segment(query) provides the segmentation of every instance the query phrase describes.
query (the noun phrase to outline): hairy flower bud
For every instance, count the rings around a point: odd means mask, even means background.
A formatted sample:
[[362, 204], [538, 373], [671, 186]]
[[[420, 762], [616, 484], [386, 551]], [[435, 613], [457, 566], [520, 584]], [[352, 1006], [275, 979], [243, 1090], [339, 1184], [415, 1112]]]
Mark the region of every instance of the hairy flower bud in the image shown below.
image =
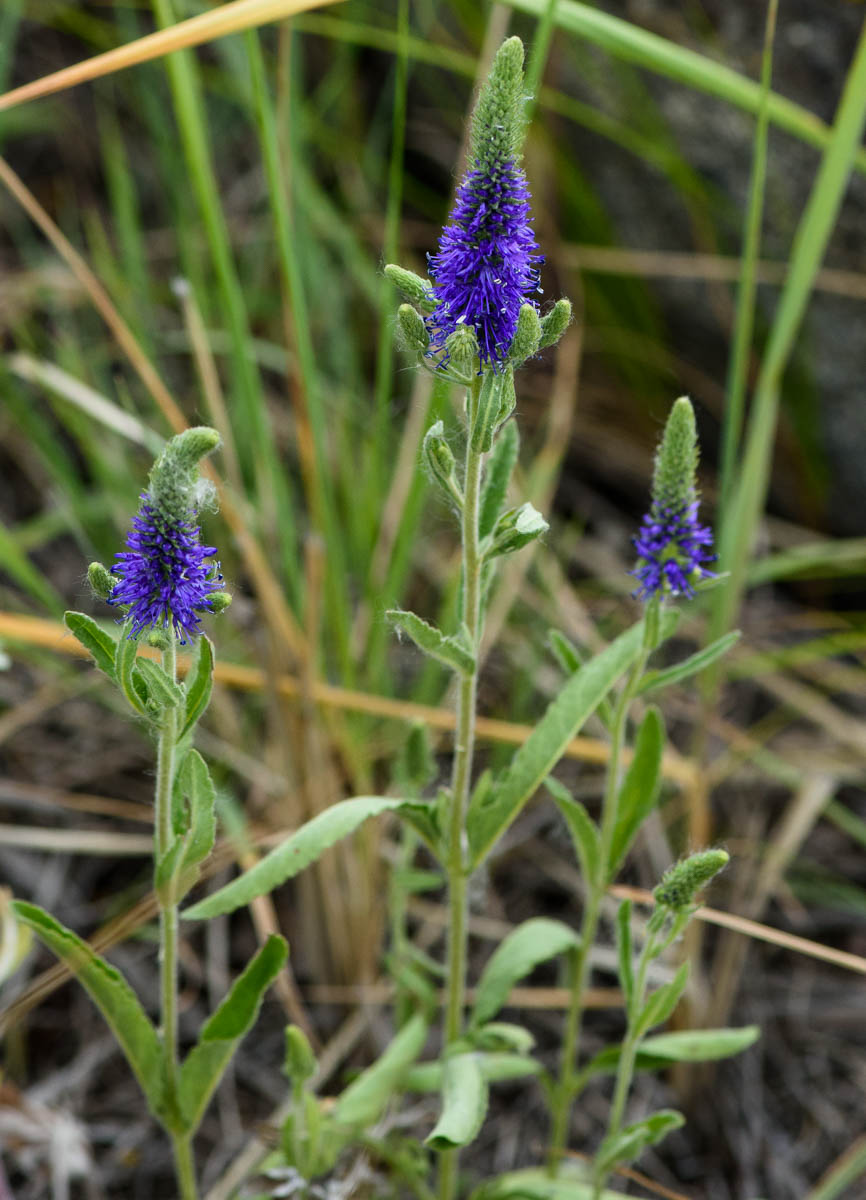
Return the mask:
[[674, 910], [680, 910], [693, 904], [696, 894], [714, 878], [729, 862], [729, 854], [721, 849], [711, 849], [694, 854], [676, 864], [665, 873], [660, 883], [654, 890], [653, 895], [657, 904]]
[[514, 361], [517, 366], [536, 353], [539, 347], [541, 335], [541, 323], [537, 309], [533, 304], [524, 303], [520, 308], [515, 331], [509, 350], [509, 355]]
[[438, 420], [430, 428], [425, 435], [422, 446], [423, 459], [434, 478], [452, 499], [462, 502], [455, 473], [455, 457], [445, 437], [443, 421]]
[[425, 353], [430, 343], [430, 337], [425, 323], [422, 317], [411, 304], [405, 303], [399, 306], [397, 317], [399, 333], [403, 348], [410, 352], [421, 354]]
[[436, 302], [433, 296], [431, 283], [414, 273], [395, 264], [387, 264], [384, 269], [385, 276], [399, 289], [409, 302], [426, 314], [432, 313], [436, 306]]
[[558, 299], [552, 309], [541, 318], [541, 333], [538, 349], [544, 349], [558, 342], [572, 320], [572, 306], [570, 301], [565, 298]]
[[100, 562], [95, 561], [88, 566], [88, 581], [95, 596], [103, 600], [108, 599], [115, 585], [116, 580], [109, 570]]
[[298, 1083], [308, 1080], [315, 1074], [317, 1067], [315, 1056], [306, 1035], [297, 1025], [289, 1025], [285, 1031], [285, 1053], [284, 1072], [293, 1082]]
[[479, 344], [473, 327], [459, 322], [453, 331], [445, 340], [445, 361], [451, 364], [453, 368], [467, 378], [472, 378], [478, 373], [479, 359]]

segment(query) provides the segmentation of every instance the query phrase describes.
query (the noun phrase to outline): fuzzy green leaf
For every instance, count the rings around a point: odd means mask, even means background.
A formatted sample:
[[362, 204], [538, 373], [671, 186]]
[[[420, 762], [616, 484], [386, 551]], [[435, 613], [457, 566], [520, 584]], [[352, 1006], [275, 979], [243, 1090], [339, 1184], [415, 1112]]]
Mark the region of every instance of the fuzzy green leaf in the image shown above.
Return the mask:
[[22, 901], [12, 901], [12, 908], [17, 918], [33, 930], [51, 951], [73, 972], [99, 1009], [118, 1042], [146, 1097], [152, 1112], [161, 1120], [165, 1118], [163, 1060], [163, 1050], [157, 1033], [144, 1011], [138, 999], [121, 973], [96, 954], [86, 942], [39, 907]]
[[477, 866], [508, 827], [562, 756], [568, 744], [610, 689], [635, 660], [642, 646], [643, 623], [639, 622], [592, 659], [570, 678], [514, 757], [508, 769], [483, 806], [471, 804], [468, 815], [468, 830], [473, 865]]
[[661, 1110], [646, 1118], [626, 1127], [616, 1134], [605, 1138], [598, 1150], [595, 1161], [595, 1169], [599, 1175], [605, 1174], [618, 1165], [634, 1161], [647, 1147], [658, 1144], [669, 1132], [684, 1125], [684, 1116], [673, 1110]]
[[379, 1060], [361, 1074], [344, 1092], [337, 1103], [334, 1115], [337, 1123], [369, 1129], [378, 1120], [388, 1103], [395, 1095], [403, 1077], [422, 1051], [426, 1040], [429, 1027], [427, 1020], [421, 1014], [415, 1014], [398, 1032]]
[[[484, 1080], [489, 1083], [505, 1082], [518, 1078], [541, 1074], [543, 1070], [542, 1063], [521, 1053], [479, 1051], [475, 1054]], [[406, 1090], [422, 1093], [431, 1093], [442, 1089], [443, 1065], [440, 1060], [416, 1065], [410, 1069], [402, 1083]]]
[[128, 702], [134, 710], [146, 716], [146, 706], [147, 690], [137, 669], [138, 639], [130, 636], [131, 622], [125, 622], [116, 646], [114, 666], [116, 679]]
[[672, 980], [658, 989], [650, 995], [636, 1023], [634, 1037], [639, 1038], [649, 1029], [667, 1020], [674, 1010], [685, 988], [689, 973], [689, 962], [683, 962]]
[[296, 875], [334, 844], [352, 833], [364, 821], [385, 811], [399, 809], [404, 802], [399, 799], [365, 795], [337, 803], [316, 816], [284, 841], [247, 872], [181, 914], [184, 918], [198, 920], [230, 912], [271, 891]]
[[598, 877], [601, 855], [599, 830], [590, 817], [584, 805], [570, 794], [566, 788], [552, 775], [545, 780], [545, 785], [565, 820], [569, 830], [584, 880], [588, 883], [593, 883]]
[[470, 434], [471, 446], [474, 451], [482, 453], [488, 452], [492, 446], [494, 432], [498, 424], [506, 381], [510, 379], [513, 385], [513, 378], [510, 367], [505, 367], [495, 374], [491, 369], [485, 372], [475, 405], [473, 422]]
[[661, 766], [665, 735], [661, 713], [652, 706], [646, 713], [637, 735], [633, 758], [617, 798], [616, 817], [607, 872], [608, 879], [612, 879], [641, 825], [657, 803], [661, 778]]
[[406, 633], [423, 652], [461, 674], [469, 674], [474, 670], [475, 660], [473, 652], [456, 637], [447, 636], [415, 614], [405, 610], [394, 609], [386, 612], [386, 618], [399, 629]]
[[184, 691], [176, 682], [171, 679], [161, 665], [148, 658], [140, 657], [136, 663], [136, 667], [142, 676], [147, 687], [150, 700], [159, 708], [177, 708], [184, 705]]
[[459, 1053], [445, 1060], [442, 1087], [442, 1111], [435, 1127], [425, 1140], [426, 1144], [440, 1151], [466, 1145], [473, 1141], [480, 1129], [487, 1111], [488, 1099], [488, 1088], [476, 1053]]
[[193, 1132], [198, 1126], [212, 1094], [240, 1041], [254, 1024], [264, 994], [286, 961], [287, 947], [283, 938], [272, 934], [235, 982], [227, 995], [202, 1029], [199, 1041], [190, 1052], [181, 1067], [178, 1088], [180, 1106], [187, 1130]]
[[492, 532], [504, 503], [508, 486], [519, 453], [519, 435], [517, 423], [513, 421], [505, 425], [494, 445], [486, 467], [479, 508], [479, 535], [482, 539]]
[[213, 684], [214, 652], [213, 644], [203, 633], [197, 640], [193, 662], [184, 684], [185, 702], [184, 720], [178, 738], [184, 737], [195, 725], [206, 709], [209, 703]]
[[216, 831], [215, 805], [216, 801], [215, 788], [205, 761], [197, 751], [193, 749], [185, 756], [180, 775], [180, 782], [189, 805], [190, 816], [188, 842], [183, 861], [185, 867], [192, 866], [201, 862], [209, 856], [215, 843]]
[[627, 1200], [625, 1193], [605, 1189], [599, 1194], [587, 1180], [584, 1165], [565, 1162], [558, 1168], [556, 1177], [552, 1178], [544, 1168], [526, 1168], [501, 1175], [484, 1183], [471, 1193], [470, 1200]]
[[485, 966], [477, 990], [471, 1020], [473, 1026], [483, 1025], [496, 1015], [505, 1002], [511, 989], [517, 981], [530, 973], [539, 963], [579, 946], [579, 938], [570, 927], [559, 921], [546, 918], [532, 918], [513, 929], [499, 945]]
[[726, 653], [739, 641], [741, 634], [737, 629], [719, 638], [706, 647], [677, 664], [667, 669], [650, 671], [645, 674], [637, 690], [637, 694], [645, 694], [681, 682], [705, 669]]
[[616, 922], [616, 936], [618, 956], [619, 979], [624, 993], [626, 1013], [631, 1013], [635, 988], [633, 961], [633, 952], [631, 926], [632, 905], [630, 900], [624, 900], [620, 905], [617, 911]]
[[[682, 1031], [662, 1034], [644, 1039], [636, 1050], [635, 1069], [647, 1071], [663, 1068], [674, 1062], [701, 1062], [722, 1059], [742, 1052], [751, 1046], [760, 1036], [760, 1027], [752, 1025], [746, 1027]], [[606, 1047], [594, 1057], [585, 1069], [586, 1077], [615, 1072], [621, 1055], [622, 1046], [614, 1045]]]
[[88, 615], [74, 611], [67, 611], [64, 615], [64, 622], [69, 630], [82, 646], [88, 650], [97, 666], [101, 670], [112, 680], [116, 681], [115, 665], [116, 639], [101, 627]]

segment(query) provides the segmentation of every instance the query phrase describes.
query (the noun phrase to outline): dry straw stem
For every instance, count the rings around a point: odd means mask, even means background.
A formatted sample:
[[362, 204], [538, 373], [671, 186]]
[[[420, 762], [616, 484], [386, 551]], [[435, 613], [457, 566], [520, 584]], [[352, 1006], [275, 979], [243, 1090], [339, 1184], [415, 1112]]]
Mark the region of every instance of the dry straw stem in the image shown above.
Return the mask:
[[[455, 714], [450, 710], [343, 688], [315, 680], [312, 685], [312, 699], [319, 705], [340, 710], [360, 712], [373, 716], [401, 721], [421, 721], [433, 729], [448, 731], [455, 729]], [[38, 646], [75, 657], [88, 658], [88, 653], [59, 622], [0, 611], [0, 637], [31, 646]], [[231, 663], [217, 662], [214, 669], [214, 680], [236, 690], [258, 692], [269, 686], [265, 673], [259, 669]], [[532, 731], [531, 726], [490, 718], [478, 717], [477, 734], [486, 740], [518, 745], [526, 741]], [[602, 766], [608, 761], [609, 749], [607, 743], [594, 738], [576, 737], [568, 745], [565, 756]], [[693, 786], [696, 768], [675, 752], [666, 751], [662, 766], [665, 777], [683, 787]], [[303, 698], [304, 685], [294, 676], [280, 675], [275, 684], [282, 695], [293, 698]], [[178, 659], [178, 672], [182, 676], [188, 668], [189, 660], [181, 655]], [[142, 646], [140, 653], [156, 659], [158, 652]]]
[[40, 98], [174, 52], [288, 17], [335, 2], [335, 0], [234, 0], [210, 12], [204, 13], [139, 39], [16, 88], [0, 96], [0, 111], [10, 109], [24, 102]]

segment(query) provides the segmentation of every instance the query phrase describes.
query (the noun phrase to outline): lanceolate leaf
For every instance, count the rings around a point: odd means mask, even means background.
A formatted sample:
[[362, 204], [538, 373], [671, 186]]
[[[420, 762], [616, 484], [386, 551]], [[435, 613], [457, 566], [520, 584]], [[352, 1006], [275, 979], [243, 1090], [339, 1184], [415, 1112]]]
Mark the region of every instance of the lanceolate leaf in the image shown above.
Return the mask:
[[468, 817], [468, 830], [473, 863], [477, 866], [508, 827], [560, 758], [571, 740], [613, 685], [635, 660], [640, 650], [644, 624], [639, 622], [586, 664], [569, 679], [526, 741], [517, 752], [504, 776], [494, 789], [490, 798], [482, 807], [470, 806]]
[[38, 906], [15, 900], [11, 905], [17, 918], [32, 929], [52, 952], [75, 974], [101, 1012], [116, 1038], [141, 1086], [153, 1113], [162, 1120], [165, 1116], [162, 1047], [157, 1034], [136, 996], [120, 972], [94, 953], [90, 946]]
[[705, 669], [726, 653], [739, 641], [741, 634], [737, 629], [721, 637], [708, 646], [668, 669], [650, 671], [645, 674], [637, 690], [637, 694], [652, 692], [683, 681]]
[[486, 466], [479, 510], [479, 536], [483, 538], [492, 532], [504, 503], [510, 478], [517, 460], [519, 445], [519, 435], [516, 421], [512, 421], [505, 426], [496, 441]]
[[287, 947], [285, 941], [277, 935], [271, 935], [236, 981], [227, 995], [202, 1029], [199, 1041], [188, 1055], [181, 1068], [178, 1087], [180, 1107], [187, 1131], [193, 1132], [200, 1122], [209, 1100], [240, 1041], [255, 1021], [264, 993], [286, 961]]
[[403, 802], [398, 799], [375, 796], [365, 796], [339, 802], [316, 816], [268, 854], [253, 868], [215, 893], [183, 912], [182, 916], [189, 919], [203, 919], [230, 912], [277, 887], [320, 857], [323, 852], [351, 833], [364, 821], [385, 811], [399, 809]]
[[546, 918], [532, 918], [511, 931], [497, 948], [485, 967], [478, 985], [471, 1021], [474, 1026], [483, 1025], [496, 1015], [505, 1002], [513, 985], [532, 971], [539, 963], [579, 946], [579, 938], [571, 928], [559, 921]]
[[394, 1097], [404, 1075], [423, 1049], [429, 1026], [423, 1015], [415, 1014], [400, 1030], [379, 1060], [366, 1070], [347, 1088], [338, 1101], [334, 1115], [338, 1123], [369, 1129], [379, 1118], [390, 1100]]
[[476, 1053], [464, 1053], [454, 1055], [445, 1061], [442, 1091], [442, 1112], [436, 1125], [426, 1140], [427, 1144], [439, 1151], [466, 1145], [474, 1140], [482, 1125], [488, 1104], [488, 1090]]
[[64, 615], [64, 622], [71, 633], [90, 653], [98, 667], [112, 680], [116, 680], [115, 667], [116, 640], [90, 617], [85, 614], [68, 610]]
[[180, 783], [189, 805], [190, 820], [187, 849], [184, 855], [184, 867], [202, 862], [210, 854], [215, 842], [216, 830], [215, 805], [215, 790], [207, 765], [199, 752], [192, 748], [185, 757], [182, 767]]
[[[720, 1059], [740, 1053], [751, 1046], [760, 1036], [760, 1029], [757, 1025], [736, 1028], [722, 1029], [690, 1030], [657, 1035], [643, 1040], [637, 1050], [635, 1065], [637, 1070], [653, 1070], [664, 1067], [673, 1062], [700, 1062]], [[587, 1066], [585, 1070], [586, 1077], [616, 1071], [621, 1052], [621, 1046], [609, 1046], [596, 1055]]]
[[565, 1162], [558, 1170], [555, 1179], [544, 1168], [527, 1168], [507, 1173], [484, 1183], [470, 1194], [470, 1200], [628, 1200], [624, 1192], [605, 1189], [599, 1194], [588, 1181], [583, 1166]]
[[474, 668], [474, 654], [458, 638], [445, 635], [413, 613], [405, 610], [390, 610], [385, 614], [392, 623], [407, 634], [424, 653], [460, 673], [470, 673]]
[[662, 756], [664, 744], [664, 728], [660, 712], [652, 706], [647, 712], [638, 732], [633, 758], [622, 785], [617, 801], [616, 818], [607, 873], [609, 879], [613, 877], [642, 823], [656, 805], [660, 785]]
[[598, 877], [600, 861], [600, 835], [597, 827], [580, 801], [572, 797], [566, 788], [555, 777], [549, 776], [545, 782], [569, 829], [584, 879], [589, 884], [594, 883]]
[[193, 727], [206, 709], [209, 702], [212, 689], [214, 660], [213, 644], [203, 633], [197, 640], [195, 657], [185, 683], [185, 708], [184, 717], [179, 737], [185, 736]]
[[159, 664], [148, 658], [140, 657], [135, 665], [145, 681], [151, 700], [160, 708], [175, 708], [182, 707], [184, 703], [184, 694], [182, 688], [168, 676], [166, 672]]
[[661, 1141], [668, 1133], [684, 1124], [684, 1116], [673, 1110], [662, 1110], [623, 1129], [618, 1133], [605, 1139], [599, 1148], [596, 1158], [596, 1169], [599, 1174], [606, 1173], [616, 1165], [630, 1162], [637, 1158], [644, 1149]]
[[689, 971], [689, 962], [684, 962], [676, 973], [673, 980], [659, 988], [649, 996], [636, 1024], [635, 1035], [638, 1039], [649, 1029], [665, 1021], [672, 1013], [687, 983]]
[[[505, 1052], [485, 1052], [479, 1051], [474, 1054], [484, 1079], [488, 1083], [504, 1082], [532, 1075], [540, 1075], [543, 1071], [543, 1065], [535, 1059], [521, 1053]], [[415, 1065], [407, 1073], [403, 1081], [406, 1090], [428, 1093], [442, 1090], [443, 1066], [440, 1060]]]
[[134, 710], [142, 714], [146, 713], [146, 691], [140, 677], [136, 675], [138, 639], [129, 636], [132, 622], [127, 621], [124, 625], [117, 643], [114, 663], [116, 678], [127, 700]]

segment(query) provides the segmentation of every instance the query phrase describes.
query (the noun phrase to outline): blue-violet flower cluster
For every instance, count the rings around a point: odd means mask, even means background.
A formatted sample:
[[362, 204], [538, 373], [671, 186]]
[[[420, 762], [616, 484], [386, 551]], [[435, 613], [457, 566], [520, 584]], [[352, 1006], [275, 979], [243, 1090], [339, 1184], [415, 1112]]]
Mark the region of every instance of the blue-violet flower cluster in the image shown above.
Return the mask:
[[699, 523], [697, 518], [698, 500], [675, 508], [653, 504], [643, 520], [637, 536], [633, 540], [639, 558], [637, 567], [631, 572], [641, 583], [636, 595], [642, 599], [649, 599], [652, 595], [667, 591], [673, 595], [694, 596], [694, 580], [714, 575], [704, 565], [715, 561], [716, 557], [711, 551], [713, 540], [710, 528]]
[[216, 548], [202, 545], [194, 510], [178, 516], [155, 506], [148, 492], [141, 494], [140, 507], [126, 541], [126, 550], [117, 554], [113, 572], [119, 579], [108, 598], [109, 604], [127, 606], [127, 617], [132, 621], [131, 636], [136, 637], [150, 627], [172, 628], [181, 642], [198, 635], [200, 628], [199, 614], [214, 609], [210, 594], [217, 589], [222, 578], [217, 565], [205, 562], [216, 553]]
[[463, 322], [475, 328], [481, 363], [495, 366], [505, 359], [517, 325], [519, 310], [538, 288], [538, 264], [542, 261], [531, 225], [528, 187], [523, 170], [511, 156], [503, 160], [471, 169], [460, 184], [448, 225], [442, 231], [438, 253], [428, 259], [437, 309], [427, 318], [432, 350], [441, 352], [448, 336]]

